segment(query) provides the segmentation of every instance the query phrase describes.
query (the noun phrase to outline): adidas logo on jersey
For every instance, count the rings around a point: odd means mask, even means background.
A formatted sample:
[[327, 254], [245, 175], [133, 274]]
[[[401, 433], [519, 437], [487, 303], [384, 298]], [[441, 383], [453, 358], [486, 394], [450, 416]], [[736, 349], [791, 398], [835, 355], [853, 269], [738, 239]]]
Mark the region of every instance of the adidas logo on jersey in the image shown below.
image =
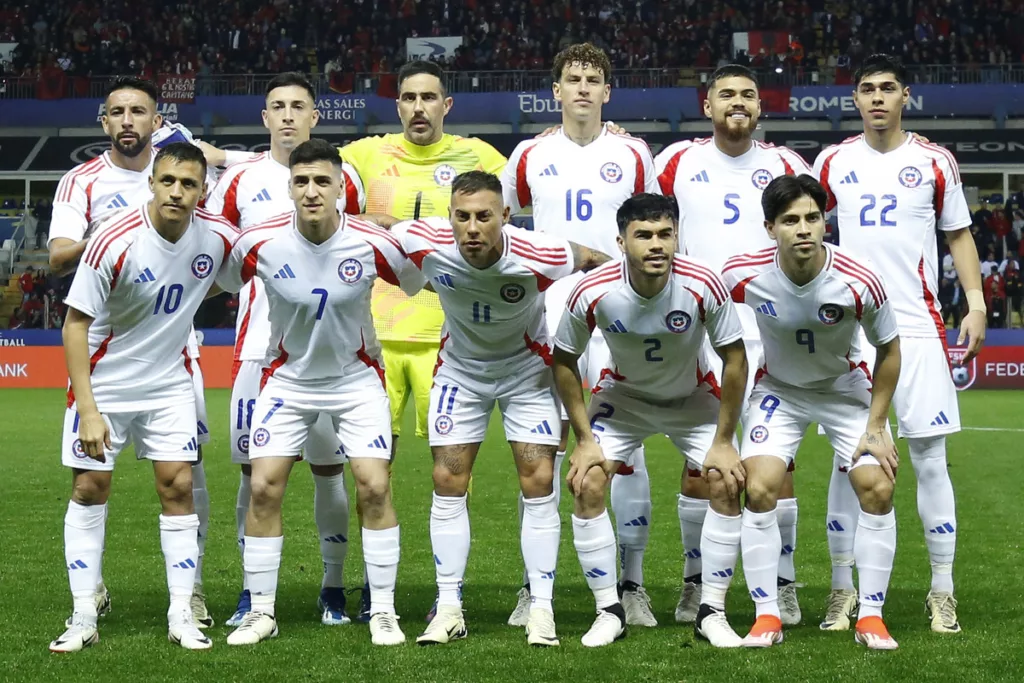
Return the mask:
[[273, 279], [292, 279], [297, 278], [293, 271], [288, 264], [285, 264], [278, 272], [277, 274], [273, 275]]
[[370, 443], [366, 447], [371, 448], [383, 449], [387, 450], [388, 448], [387, 444], [383, 436], [380, 435]]
[[433, 278], [434, 282], [443, 287], [454, 290], [454, 286], [453, 279], [451, 274], [443, 273]]
[[628, 331], [620, 320], [616, 319], [614, 323], [605, 328], [604, 328], [607, 332], [612, 333], [624, 333]]
[[537, 434], [541, 434], [552, 435], [552, 431], [547, 420], [546, 420], [541, 423], [531, 430], [531, 433]]
[[271, 201], [271, 197], [268, 190], [264, 188], [251, 200], [253, 203], [258, 202]]
[[197, 438], [193, 437], [182, 449], [184, 451], [194, 451], [198, 450], [198, 445]]
[[172, 567], [180, 569], [194, 569], [196, 566], [195, 562], [190, 558], [186, 558], [186, 559], [178, 563], [172, 565]]
[[954, 526], [951, 523], [947, 522], [939, 526], [928, 530], [928, 534], [937, 534], [941, 535], [946, 534], [951, 534], [955, 532]]
[[706, 170], [704, 170], [694, 176], [690, 178], [690, 182], [710, 182]]
[[755, 309], [757, 313], [760, 313], [770, 317], [778, 317], [772, 301], [768, 301], [763, 304]]
[[557, 176], [558, 174], [557, 170], [554, 164], [551, 164], [540, 173], [541, 176]]
[[119, 192], [112, 200], [112, 201], [107, 204], [106, 208], [111, 209], [127, 208], [128, 204], [127, 202]]
[[842, 180], [840, 180], [839, 184], [858, 184], [859, 182], [855, 172], [851, 171], [850, 173], [845, 176]]
[[149, 268], [145, 268], [141, 274], [133, 281], [135, 284], [139, 284], [143, 283], [152, 282], [156, 279]]
[[947, 417], [941, 410], [938, 416], [929, 424], [932, 426], [936, 426], [949, 425], [950, 423]]
[[400, 175], [400, 174], [396, 165], [392, 165], [390, 168], [385, 171], [382, 175], [388, 176], [392, 176], [396, 177]]

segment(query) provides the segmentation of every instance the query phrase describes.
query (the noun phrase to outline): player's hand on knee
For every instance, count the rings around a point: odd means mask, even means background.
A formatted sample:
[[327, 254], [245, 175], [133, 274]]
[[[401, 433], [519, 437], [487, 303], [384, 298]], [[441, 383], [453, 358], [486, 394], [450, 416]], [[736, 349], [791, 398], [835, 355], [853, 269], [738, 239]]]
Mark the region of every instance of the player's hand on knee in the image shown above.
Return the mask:
[[582, 491], [584, 478], [592, 467], [604, 467], [606, 460], [600, 447], [595, 441], [585, 441], [577, 444], [570, 458], [570, 467], [566, 478], [567, 484], [572, 492], [577, 496]]
[[109, 429], [101, 414], [97, 412], [92, 414], [80, 415], [79, 436], [84, 453], [89, 457], [100, 462], [105, 462], [105, 448], [111, 448]]
[[706, 455], [702, 471], [702, 479], [710, 484], [709, 473], [714, 470], [721, 475], [728, 493], [732, 497], [738, 496], [745, 486], [746, 480], [746, 473], [738, 453], [731, 442], [715, 443]]
[[863, 434], [853, 455], [852, 460], [854, 466], [863, 455], [869, 455], [875, 458], [890, 481], [895, 481], [899, 460], [898, 452], [887, 428], [875, 431], [868, 431]]

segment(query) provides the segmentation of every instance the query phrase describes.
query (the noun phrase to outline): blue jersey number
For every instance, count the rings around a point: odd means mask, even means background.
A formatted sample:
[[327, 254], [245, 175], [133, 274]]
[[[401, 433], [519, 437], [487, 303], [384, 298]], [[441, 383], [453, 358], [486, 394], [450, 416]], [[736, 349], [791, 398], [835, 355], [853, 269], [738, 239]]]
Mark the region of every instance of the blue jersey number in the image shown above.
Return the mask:
[[251, 399], [247, 401], [244, 399], [239, 399], [237, 403], [236, 428], [237, 430], [247, 429], [251, 426], [252, 416], [256, 399]]
[[328, 293], [325, 289], [320, 288], [316, 288], [311, 291], [311, 294], [320, 295], [320, 300], [316, 314], [316, 320], [321, 320], [325, 309]]
[[575, 199], [575, 211], [574, 209], [573, 192], [571, 189], [566, 191], [565, 201], [566, 203], [566, 221], [572, 221], [574, 216], [578, 221], [586, 221], [591, 218], [593, 209], [591, 202], [585, 199], [593, 193], [588, 189], [582, 189], [576, 192]]
[[491, 323], [491, 306], [488, 304], [482, 304], [479, 302], [474, 302], [472, 309], [473, 323]]
[[796, 344], [808, 347], [808, 353], [815, 353], [814, 335], [812, 331], [808, 329], [800, 329], [796, 331]]
[[261, 422], [261, 424], [267, 424], [273, 415], [284, 405], [284, 401], [279, 398], [271, 398], [273, 405]]
[[171, 314], [175, 312], [180, 305], [183, 293], [183, 285], [179, 284], [173, 284], [168, 286], [164, 286], [160, 288], [153, 313], [155, 315], [161, 312], [161, 305], [163, 308], [163, 312], [167, 314]]
[[591, 418], [590, 424], [593, 431], [603, 432], [605, 428], [597, 424], [597, 420], [610, 418], [614, 413], [614, 406], [607, 403], [600, 403], [599, 406], [600, 410]]
[[767, 412], [763, 422], [768, 423], [772, 417], [775, 411], [780, 406], [780, 400], [776, 397], [772, 395], [766, 395], [761, 402], [759, 408]]
[[[889, 220], [889, 213], [897, 207], [897, 197], [892, 194], [886, 194], [881, 196], [883, 205], [879, 213], [879, 225], [886, 227], [896, 227], [896, 220]], [[872, 212], [879, 204], [875, 195], [871, 194], [865, 194], [860, 197], [865, 203], [860, 212], [860, 223], [862, 227], [868, 227], [877, 225], [874, 219], [869, 216], [869, 212]]]
[[722, 222], [726, 225], [731, 225], [737, 223], [740, 218], [740, 209], [733, 201], [740, 199], [740, 195], [735, 193], [730, 193], [725, 195], [724, 200], [724, 204], [725, 208], [731, 211], [732, 215], [725, 218]]
[[643, 343], [647, 346], [645, 353], [646, 360], [650, 362], [660, 362], [665, 359], [655, 354], [661, 349], [661, 341], [656, 338], [651, 338], [649, 339], [645, 339]]

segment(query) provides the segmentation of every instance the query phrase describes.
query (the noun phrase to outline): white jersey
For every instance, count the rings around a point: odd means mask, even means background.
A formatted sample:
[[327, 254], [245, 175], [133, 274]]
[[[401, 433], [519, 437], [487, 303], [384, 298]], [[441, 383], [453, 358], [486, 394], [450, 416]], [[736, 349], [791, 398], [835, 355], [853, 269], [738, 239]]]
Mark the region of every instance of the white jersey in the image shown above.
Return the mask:
[[265, 350], [264, 382], [272, 376], [298, 390], [333, 391], [348, 377], [372, 367], [384, 379], [379, 346], [370, 315], [370, 292], [377, 277], [414, 294], [425, 284], [418, 270], [402, 250], [397, 240], [380, 227], [343, 214], [337, 232], [321, 245], [311, 244], [297, 229], [294, 210], [244, 231], [232, 250], [224, 276], [226, 290], [237, 291], [254, 277], [262, 280], [269, 303], [270, 345]]
[[898, 148], [885, 154], [872, 150], [861, 134], [824, 150], [816, 159], [815, 170], [828, 195], [828, 210], [837, 209], [840, 245], [853, 256], [871, 264], [888, 286], [901, 337], [946, 337], [938, 299], [938, 257], [935, 230], [952, 231], [969, 227], [972, 223], [957, 164], [951, 153], [939, 146], [921, 142], [908, 133], [905, 142]]
[[[284, 213], [294, 210], [294, 203], [289, 194], [290, 170], [273, 159], [269, 153], [263, 152], [228, 167], [208, 197], [205, 207], [210, 211], [219, 214], [242, 230], [258, 225]], [[241, 289], [235, 327], [234, 361], [262, 361], [265, 357], [270, 338], [269, 308], [261, 281], [255, 277]], [[343, 167], [346, 191], [337, 202], [339, 213], [360, 214], [366, 204], [361, 178], [347, 162]]]
[[623, 202], [633, 195], [644, 192], [659, 192], [654, 170], [652, 154], [644, 140], [610, 133], [605, 128], [597, 139], [582, 147], [570, 140], [563, 131], [551, 135], [522, 142], [514, 150], [501, 177], [505, 204], [515, 213], [532, 204], [535, 230], [549, 233], [614, 257], [618, 255], [616, 212]]
[[[238, 233], [232, 226], [212, 215], [197, 209], [189, 227], [177, 243], [168, 243], [155, 231], [144, 206], [127, 213], [98, 230], [90, 240], [65, 301], [68, 305], [95, 319], [89, 329], [93, 390], [99, 410], [115, 412], [146, 410], [182, 400], [192, 401], [193, 387], [187, 368], [189, 361], [184, 351], [195, 313], [208, 292]], [[69, 408], [74, 400], [69, 394]]]
[[399, 223], [393, 230], [411, 259], [416, 263], [438, 294], [445, 316], [438, 363], [449, 364], [470, 373], [491, 376], [513, 374], [530, 366], [539, 358], [547, 365], [551, 363], [549, 338], [544, 316], [544, 292], [553, 282], [574, 272], [572, 249], [568, 240], [506, 225], [502, 229], [502, 255], [496, 264], [481, 270], [466, 262], [459, 251], [450, 222], [439, 217]]
[[614, 380], [616, 388], [633, 397], [656, 404], [688, 397], [703, 383], [717, 393], [718, 381], [699, 360], [706, 330], [712, 345], [717, 348], [741, 339], [742, 329], [734, 306], [721, 279], [702, 262], [676, 254], [668, 283], [662, 291], [650, 299], [639, 296], [631, 286], [625, 260], [605, 264], [586, 275], [570, 295], [555, 338], [555, 344], [569, 353], [582, 354], [596, 328], [601, 328], [614, 367], [602, 369], [601, 378]]
[[749, 307], [755, 312], [764, 351], [764, 362], [757, 376], [767, 375], [788, 385], [811, 389], [829, 389], [859, 368], [870, 378], [870, 371], [861, 359], [858, 343], [858, 327], [862, 327], [869, 342], [874, 346], [885, 344], [897, 336], [895, 317], [881, 278], [867, 266], [843, 250], [824, 244], [827, 254], [824, 269], [805, 286], [796, 286], [779, 267], [777, 247], [735, 257], [726, 264], [723, 277], [734, 301]]

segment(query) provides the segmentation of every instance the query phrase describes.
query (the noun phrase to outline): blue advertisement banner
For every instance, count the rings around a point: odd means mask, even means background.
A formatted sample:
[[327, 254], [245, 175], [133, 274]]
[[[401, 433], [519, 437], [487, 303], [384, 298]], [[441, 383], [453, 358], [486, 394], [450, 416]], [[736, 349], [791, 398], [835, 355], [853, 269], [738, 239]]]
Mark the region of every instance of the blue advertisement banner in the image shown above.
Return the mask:
[[[1024, 84], [1000, 85], [922, 85], [913, 87], [906, 111], [907, 116], [942, 117], [948, 116], [998, 118], [1024, 115]], [[456, 95], [454, 105], [446, 120], [450, 123], [547, 123], [560, 121], [560, 106], [549, 91], [496, 93], [461, 93]], [[611, 100], [604, 108], [604, 118], [619, 121], [654, 120], [676, 121], [703, 118], [698, 88], [667, 88], [663, 89], [613, 89]], [[103, 112], [103, 101], [99, 99], [69, 99], [65, 100], [5, 100], [0, 110], [0, 127], [22, 126], [81, 127], [96, 123]], [[191, 127], [241, 125], [259, 125], [264, 99], [261, 95], [196, 97], [194, 103], [161, 103], [159, 108], [164, 117]], [[372, 95], [326, 95], [316, 100], [322, 123], [328, 125], [369, 125], [397, 122], [396, 104], [393, 99]], [[789, 90], [789, 111], [765, 116], [787, 118], [854, 118], [858, 116], [849, 86], [799, 86]]]

